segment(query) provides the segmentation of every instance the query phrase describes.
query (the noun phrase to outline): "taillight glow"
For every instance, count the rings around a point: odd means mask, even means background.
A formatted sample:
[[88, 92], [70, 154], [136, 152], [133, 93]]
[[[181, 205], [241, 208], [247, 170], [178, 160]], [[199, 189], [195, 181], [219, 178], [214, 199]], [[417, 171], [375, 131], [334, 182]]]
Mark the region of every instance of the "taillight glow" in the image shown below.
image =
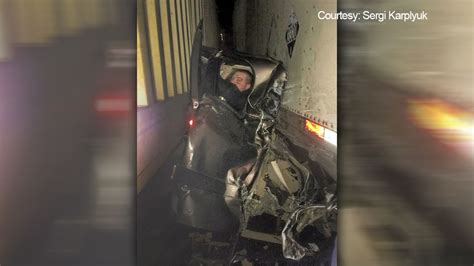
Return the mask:
[[317, 136], [334, 145], [337, 146], [337, 134], [336, 132], [317, 124], [309, 120], [305, 120], [305, 129], [310, 133]]
[[192, 127], [194, 123], [193, 119], [191, 119], [188, 121], [188, 125], [191, 127]]
[[310, 132], [321, 138], [324, 138], [324, 132], [325, 128], [309, 120], [306, 120], [305, 123], [305, 128]]
[[129, 111], [130, 109], [128, 99], [100, 99], [96, 101], [96, 110], [100, 112], [120, 112]]
[[413, 122], [419, 127], [430, 131], [434, 136], [447, 141], [461, 141], [474, 142], [474, 120], [471, 114], [439, 100], [410, 100], [408, 103], [408, 109], [409, 115]]
[[121, 116], [130, 113], [132, 109], [132, 101], [129, 95], [115, 94], [108, 94], [106, 95], [101, 95], [96, 98], [94, 104], [95, 111], [100, 114], [107, 115], [119, 115]]

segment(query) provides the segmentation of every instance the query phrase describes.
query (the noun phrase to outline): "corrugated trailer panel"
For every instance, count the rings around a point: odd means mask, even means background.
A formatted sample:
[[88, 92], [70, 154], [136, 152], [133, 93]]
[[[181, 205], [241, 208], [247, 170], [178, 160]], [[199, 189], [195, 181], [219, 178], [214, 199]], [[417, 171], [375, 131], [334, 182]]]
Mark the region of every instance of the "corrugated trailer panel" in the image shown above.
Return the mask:
[[[237, 49], [248, 53], [264, 55], [272, 57], [283, 62], [288, 71], [288, 83], [282, 104], [290, 110], [296, 110], [298, 114], [311, 119], [332, 130], [337, 132], [337, 25], [335, 20], [319, 20], [317, 14], [321, 10], [328, 12], [337, 12], [337, 1], [241, 1], [237, 2], [236, 11], [240, 16], [234, 16], [234, 22], [235, 38]], [[288, 45], [288, 34], [295, 34], [295, 27], [298, 27], [291, 57]]]

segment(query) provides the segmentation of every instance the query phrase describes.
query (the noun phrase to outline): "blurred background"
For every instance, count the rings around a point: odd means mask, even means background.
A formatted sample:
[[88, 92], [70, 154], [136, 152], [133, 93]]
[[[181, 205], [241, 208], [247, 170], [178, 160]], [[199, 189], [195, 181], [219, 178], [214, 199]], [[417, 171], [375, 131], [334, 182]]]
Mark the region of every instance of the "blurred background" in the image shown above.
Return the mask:
[[112, 0], [4, 0], [0, 2], [0, 265], [132, 265], [134, 258], [133, 226], [135, 147], [135, 119], [132, 113], [135, 107], [135, 76], [136, 54], [135, 48], [136, 6], [134, 1]]
[[473, 1], [353, 1], [338, 1], [338, 10], [357, 11], [369, 10], [375, 12], [394, 10], [402, 12], [428, 12], [428, 20], [415, 22], [386, 21], [381, 23], [368, 21], [356, 23], [338, 22], [338, 85], [339, 107], [338, 117], [342, 129], [339, 140], [339, 191], [340, 195], [339, 238], [339, 264], [344, 265], [471, 265], [473, 261], [473, 184], [474, 135], [473, 44]]

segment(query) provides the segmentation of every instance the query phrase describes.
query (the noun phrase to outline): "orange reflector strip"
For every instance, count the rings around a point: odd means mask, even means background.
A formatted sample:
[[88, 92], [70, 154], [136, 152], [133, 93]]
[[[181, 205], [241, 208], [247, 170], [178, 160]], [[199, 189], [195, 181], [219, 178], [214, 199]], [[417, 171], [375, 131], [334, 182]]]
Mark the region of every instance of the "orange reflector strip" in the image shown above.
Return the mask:
[[321, 138], [324, 138], [324, 132], [325, 128], [311, 121], [307, 120], [306, 119], [305, 126], [306, 130], [315, 135]]
[[310, 133], [317, 136], [334, 145], [337, 146], [337, 134], [336, 132], [324, 127], [317, 124], [309, 120], [305, 120], [305, 129]]

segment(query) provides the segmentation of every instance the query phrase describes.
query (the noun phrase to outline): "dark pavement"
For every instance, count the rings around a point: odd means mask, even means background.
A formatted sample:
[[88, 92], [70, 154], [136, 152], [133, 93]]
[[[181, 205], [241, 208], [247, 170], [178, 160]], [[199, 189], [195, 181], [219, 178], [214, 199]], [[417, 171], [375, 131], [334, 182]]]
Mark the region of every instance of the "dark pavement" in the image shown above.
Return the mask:
[[175, 223], [175, 218], [171, 209], [171, 177], [173, 166], [179, 157], [180, 151], [183, 147], [179, 146], [175, 148], [174, 152], [166, 161], [160, 169], [147, 184], [137, 197], [137, 265], [143, 266], [160, 265], [182, 265], [189, 261], [191, 253], [191, 243], [187, 240], [188, 232], [185, 227]]

